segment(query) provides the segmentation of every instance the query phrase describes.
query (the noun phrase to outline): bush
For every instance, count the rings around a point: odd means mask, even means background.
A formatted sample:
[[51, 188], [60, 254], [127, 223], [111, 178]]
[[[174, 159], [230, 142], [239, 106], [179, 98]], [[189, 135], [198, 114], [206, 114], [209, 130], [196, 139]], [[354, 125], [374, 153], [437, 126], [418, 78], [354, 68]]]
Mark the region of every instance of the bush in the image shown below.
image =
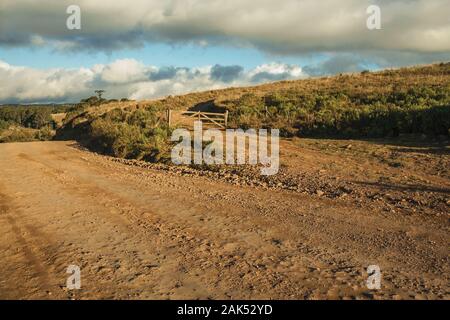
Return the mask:
[[122, 158], [135, 159], [142, 159], [150, 161], [158, 161], [167, 158], [170, 154], [170, 129], [165, 126], [159, 126], [157, 114], [153, 111], [140, 109], [130, 113], [120, 109], [115, 109], [90, 123], [88, 145], [93, 148], [103, 153]]
[[35, 133], [35, 138], [36, 140], [45, 141], [52, 140], [55, 135], [55, 132], [48, 126], [42, 128]]
[[0, 130], [6, 129], [9, 128], [10, 124], [10, 122], [2, 120], [1, 118], [0, 120]]

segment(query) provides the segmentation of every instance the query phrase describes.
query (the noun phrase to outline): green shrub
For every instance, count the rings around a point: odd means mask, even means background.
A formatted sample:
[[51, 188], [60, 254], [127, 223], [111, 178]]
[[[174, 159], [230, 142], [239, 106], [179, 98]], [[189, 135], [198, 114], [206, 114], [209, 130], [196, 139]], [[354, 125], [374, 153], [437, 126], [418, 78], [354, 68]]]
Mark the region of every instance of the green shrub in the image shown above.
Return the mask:
[[0, 130], [6, 129], [10, 126], [10, 122], [0, 119]]
[[142, 159], [150, 161], [158, 161], [170, 156], [170, 130], [167, 126], [159, 126], [157, 114], [151, 110], [138, 109], [131, 113], [120, 109], [115, 109], [90, 123], [89, 132], [89, 145], [100, 152], [112, 155], [116, 157], [134, 159]]
[[52, 140], [55, 134], [51, 127], [47, 126], [40, 129], [35, 133], [35, 138], [36, 140], [45, 141]]

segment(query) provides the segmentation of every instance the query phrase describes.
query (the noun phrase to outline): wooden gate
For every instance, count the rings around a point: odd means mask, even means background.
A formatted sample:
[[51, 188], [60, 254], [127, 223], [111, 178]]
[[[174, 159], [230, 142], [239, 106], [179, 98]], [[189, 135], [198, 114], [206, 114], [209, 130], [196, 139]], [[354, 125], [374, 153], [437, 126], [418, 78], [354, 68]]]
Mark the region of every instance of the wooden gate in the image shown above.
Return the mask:
[[192, 126], [194, 121], [202, 121], [203, 125], [221, 128], [222, 129], [226, 129], [228, 124], [228, 110], [223, 113], [204, 112], [198, 111], [179, 111], [167, 110], [167, 117], [169, 126], [175, 125], [179, 125]]

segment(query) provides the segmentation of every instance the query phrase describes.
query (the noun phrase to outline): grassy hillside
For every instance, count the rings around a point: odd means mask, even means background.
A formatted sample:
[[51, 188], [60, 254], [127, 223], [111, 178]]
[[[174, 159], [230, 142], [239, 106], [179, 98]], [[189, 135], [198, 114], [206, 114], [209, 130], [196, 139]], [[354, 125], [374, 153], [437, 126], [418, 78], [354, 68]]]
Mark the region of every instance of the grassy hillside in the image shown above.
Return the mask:
[[94, 103], [86, 101], [67, 116], [63, 127], [58, 133], [59, 137], [74, 138], [99, 151], [121, 157], [153, 160], [160, 160], [165, 158], [170, 147], [168, 141], [171, 129], [166, 126], [164, 119], [164, 110], [171, 109], [229, 110], [230, 114], [230, 123], [231, 127], [250, 128], [278, 128], [285, 137], [299, 136], [353, 138], [393, 137], [403, 134], [422, 134], [431, 137], [449, 135], [450, 123], [450, 62], [435, 65], [391, 70], [373, 73], [349, 74], [323, 78], [294, 81], [286, 81], [245, 88], [234, 88], [196, 93], [162, 99], [157, 101]]

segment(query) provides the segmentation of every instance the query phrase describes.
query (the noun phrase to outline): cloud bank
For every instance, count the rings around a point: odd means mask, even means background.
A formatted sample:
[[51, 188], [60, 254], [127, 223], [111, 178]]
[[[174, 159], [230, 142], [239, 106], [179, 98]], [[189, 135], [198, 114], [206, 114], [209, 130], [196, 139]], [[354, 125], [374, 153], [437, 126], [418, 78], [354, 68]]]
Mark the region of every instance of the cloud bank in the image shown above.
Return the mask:
[[83, 98], [93, 95], [95, 89], [106, 89], [105, 98], [129, 98], [138, 100], [156, 98], [177, 94], [235, 86], [255, 84], [272, 80], [301, 79], [307, 76], [300, 67], [293, 65], [276, 63], [264, 64], [246, 72], [242, 66], [224, 66], [218, 65], [195, 68], [160, 67], [146, 65], [134, 59], [121, 59], [106, 65], [95, 65], [90, 68], [68, 69], [55, 69], [41, 70], [20, 66], [14, 66], [0, 60], [0, 103], [58, 102], [76, 102]]
[[[424, 54], [450, 52], [450, 25], [448, 0], [281, 0], [226, 0], [130, 0], [101, 1], [79, 0], [2, 0], [0, 4], [0, 46], [50, 46], [58, 50], [112, 50], [141, 46], [146, 42], [162, 42], [174, 44], [192, 42], [200, 45], [219, 44], [255, 47], [265, 52], [275, 54], [297, 54], [315, 52], [360, 52], [375, 51], [412, 52]], [[382, 30], [371, 31], [366, 28], [367, 7], [372, 4], [380, 5], [382, 15]], [[81, 7], [82, 30], [66, 30], [66, 7], [74, 4]]]

